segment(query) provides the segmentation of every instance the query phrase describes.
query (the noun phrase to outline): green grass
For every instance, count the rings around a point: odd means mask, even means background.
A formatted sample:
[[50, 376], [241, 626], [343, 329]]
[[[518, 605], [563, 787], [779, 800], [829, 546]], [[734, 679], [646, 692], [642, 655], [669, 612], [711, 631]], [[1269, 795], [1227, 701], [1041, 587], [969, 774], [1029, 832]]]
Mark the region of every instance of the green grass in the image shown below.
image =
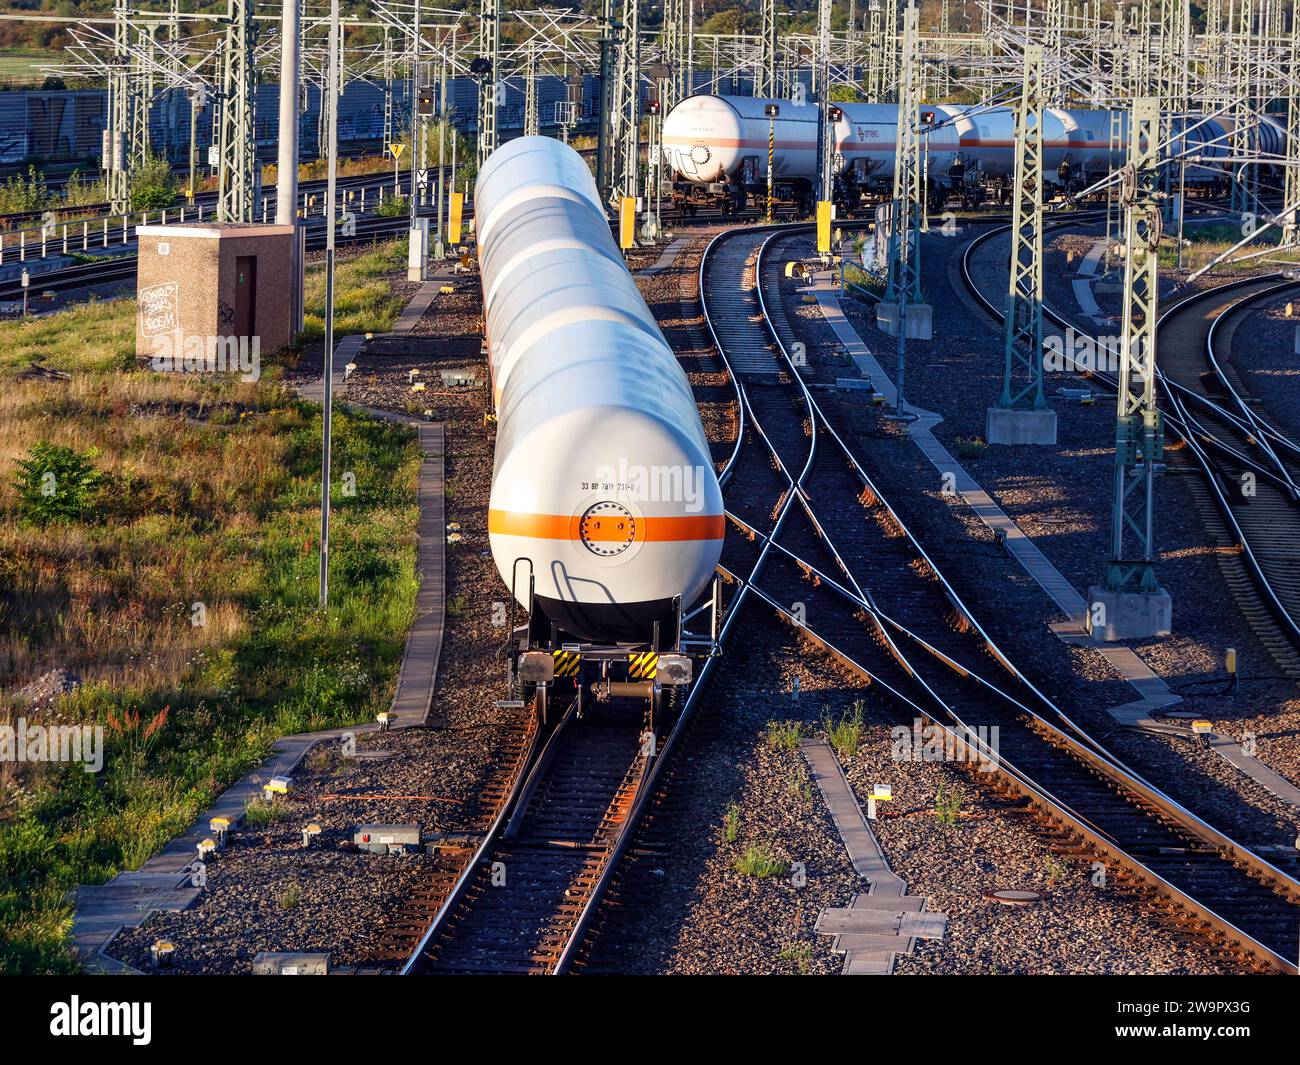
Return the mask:
[[853, 704], [851, 711], [841, 715], [837, 720], [832, 720], [828, 714], [822, 720], [829, 741], [836, 751], [841, 761], [845, 763], [855, 756], [861, 744], [865, 731], [863, 702], [859, 700]]
[[798, 975], [806, 975], [810, 972], [813, 953], [812, 944], [804, 940], [790, 941], [781, 949], [779, 955], [780, 960], [791, 964]]
[[272, 801], [254, 799], [246, 805], [244, 813], [244, 824], [250, 827], [260, 827], [288, 819], [292, 813], [285, 804]]
[[812, 801], [812, 790], [811, 779], [804, 764], [800, 762], [790, 772], [787, 784], [787, 795], [799, 799], [805, 806]]
[[[390, 280], [393, 271], [405, 268], [408, 244], [404, 240], [378, 245], [375, 249], [336, 262], [335, 291], [335, 337], [351, 334], [388, 331], [404, 307], [404, 299], [393, 290]], [[322, 267], [309, 270], [306, 281], [304, 327], [300, 340], [306, 344], [324, 339], [325, 274]]]
[[39, 65], [56, 64], [64, 61], [66, 57], [61, 52], [55, 51], [25, 50], [0, 50], [0, 82], [41, 82], [47, 75], [37, 69]]
[[[133, 354], [134, 301], [121, 299], [24, 322], [0, 322], [0, 691], [60, 666], [81, 675], [84, 686], [58, 706], [61, 720], [105, 726], [105, 766], [97, 775], [69, 765], [0, 765], [0, 973], [67, 972], [76, 967], [64, 944], [71, 918], [68, 891], [137, 866], [198, 816], [224, 788], [260, 763], [281, 735], [367, 721], [387, 706], [414, 608], [417, 446], [409, 430], [339, 410], [335, 412], [330, 610], [317, 606], [320, 412], [281, 384], [273, 359], [258, 383], [207, 375], [158, 374], [137, 367]], [[42, 440], [94, 456], [107, 484], [84, 515], [45, 526], [23, 520], [14, 484], [17, 460]], [[72, 374], [67, 382], [21, 375], [32, 359]], [[386, 253], [367, 253], [351, 276], [361, 285]], [[355, 473], [357, 494], [342, 495], [342, 473]], [[192, 625], [195, 602], [203, 604], [206, 625]], [[0, 705], [0, 720], [17, 711]]]
[[936, 792], [934, 803], [934, 811], [939, 824], [949, 828], [959, 823], [965, 796], [962, 786], [956, 784], [946, 785], [941, 781]]
[[789, 868], [789, 863], [768, 846], [761, 844], [750, 844], [741, 856], [737, 858], [734, 864], [735, 870], [744, 875], [757, 878], [770, 878], [784, 876]]
[[792, 751], [797, 749], [804, 730], [803, 722], [793, 721], [770, 721], [767, 725], [767, 741], [770, 747], [775, 749]]
[[725, 842], [732, 843], [736, 841], [739, 836], [741, 824], [741, 814], [739, 804], [732, 802], [728, 807], [724, 815], [723, 828], [723, 837]]

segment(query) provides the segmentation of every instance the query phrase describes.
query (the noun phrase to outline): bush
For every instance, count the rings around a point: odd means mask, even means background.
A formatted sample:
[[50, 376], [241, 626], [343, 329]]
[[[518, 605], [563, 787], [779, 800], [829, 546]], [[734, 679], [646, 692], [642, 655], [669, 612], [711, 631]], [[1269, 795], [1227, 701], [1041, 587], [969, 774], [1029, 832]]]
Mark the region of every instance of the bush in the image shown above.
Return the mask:
[[13, 213], [43, 210], [52, 202], [52, 196], [47, 187], [43, 176], [35, 166], [29, 166], [26, 175], [13, 175], [0, 185], [0, 213]]
[[409, 201], [405, 196], [396, 195], [384, 199], [375, 210], [375, 216], [383, 218], [393, 218], [409, 215]]
[[941, 781], [936, 792], [934, 808], [938, 822], [945, 827], [950, 827], [957, 824], [961, 816], [964, 797], [964, 789], [959, 785], [951, 785], [947, 786]]
[[130, 206], [133, 211], [161, 210], [172, 206], [178, 197], [169, 162], [163, 157], [151, 156], [133, 167], [130, 174]]
[[864, 733], [863, 701], [858, 700], [853, 703], [852, 712], [841, 716], [837, 721], [833, 721], [828, 714], [823, 718], [823, 724], [830, 742], [838, 754], [842, 762], [848, 762], [857, 752], [861, 744]]
[[803, 734], [803, 723], [796, 721], [769, 721], [767, 725], [767, 740], [770, 747], [776, 749], [793, 751], [798, 748], [800, 738]]
[[969, 438], [960, 436], [955, 439], [955, 444], [959, 458], [967, 459], [979, 459], [985, 455], [989, 446], [982, 438], [978, 437]]
[[95, 508], [95, 498], [109, 478], [95, 467], [94, 462], [100, 452], [96, 449], [83, 453], [42, 440], [32, 447], [25, 458], [15, 460], [19, 472], [13, 483], [19, 497], [18, 504], [21, 517], [40, 526], [62, 521], [73, 522], [87, 518]]
[[89, 206], [101, 204], [107, 199], [106, 187], [103, 179], [95, 179], [78, 171], [74, 171], [69, 178], [63, 194], [63, 205], [70, 207]]

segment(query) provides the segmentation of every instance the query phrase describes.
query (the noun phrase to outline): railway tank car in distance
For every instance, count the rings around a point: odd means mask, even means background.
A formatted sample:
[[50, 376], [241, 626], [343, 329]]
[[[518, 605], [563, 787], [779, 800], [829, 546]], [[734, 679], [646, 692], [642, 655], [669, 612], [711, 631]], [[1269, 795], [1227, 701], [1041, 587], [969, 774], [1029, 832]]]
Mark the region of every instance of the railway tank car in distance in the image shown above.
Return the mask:
[[[762, 209], [766, 196], [769, 128], [774, 138], [774, 190], [777, 201], [809, 211], [817, 176], [818, 106], [783, 100], [701, 94], [683, 99], [664, 117], [663, 160], [673, 176], [673, 202], [688, 215], [702, 206], [719, 206], [725, 214], [737, 214], [747, 206]], [[955, 196], [966, 206], [1005, 201], [1014, 172], [1014, 112], [1009, 108], [926, 103], [917, 117], [925, 130], [925, 163], [932, 209]], [[851, 212], [892, 195], [898, 113], [896, 104], [836, 103], [832, 129], [834, 197], [839, 208]], [[1099, 110], [1047, 108], [1044, 113], [1044, 166], [1046, 183], [1063, 192], [1078, 192], [1126, 163], [1128, 113]], [[1188, 188], [1214, 194], [1226, 185], [1230, 125], [1224, 120], [1202, 120], [1194, 116], [1176, 120], [1196, 161], [1179, 174]], [[1249, 133], [1250, 150], [1281, 159], [1285, 140], [1277, 126], [1265, 121]], [[778, 109], [775, 120], [767, 118], [768, 106]]]
[[552, 138], [522, 137], [497, 148], [479, 172], [475, 195], [475, 221], [487, 348], [498, 425], [489, 510], [489, 543], [499, 575], [528, 615], [527, 650], [510, 664], [517, 694], [558, 683], [588, 684], [599, 695], [657, 695], [658, 686], [689, 681], [690, 659], [680, 652], [682, 613], [700, 599], [715, 574], [725, 526], [720, 488], [690, 384], [625, 265], [588, 166], [576, 152]]

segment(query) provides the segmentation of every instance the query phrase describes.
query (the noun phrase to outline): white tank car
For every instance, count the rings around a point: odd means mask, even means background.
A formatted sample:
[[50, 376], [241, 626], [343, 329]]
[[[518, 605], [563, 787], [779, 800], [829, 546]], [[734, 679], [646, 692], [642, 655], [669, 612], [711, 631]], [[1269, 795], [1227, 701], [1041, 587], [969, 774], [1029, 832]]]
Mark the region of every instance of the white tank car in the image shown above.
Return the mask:
[[[818, 106], [785, 100], [735, 96], [696, 95], [679, 102], [664, 119], [663, 148], [666, 166], [689, 182], [708, 183], [738, 179], [747, 184], [762, 184], [766, 179], [769, 128], [766, 106], [775, 104], [780, 111], [772, 127], [775, 154], [773, 171], [776, 180], [815, 182], [817, 171], [817, 140]], [[896, 104], [838, 104], [843, 116], [832, 128], [838, 165], [852, 168], [858, 181], [892, 179], [897, 125]], [[930, 143], [931, 165], [949, 166], [958, 146], [952, 129], [937, 129]]]
[[665, 165], [693, 183], [710, 183], [740, 177], [750, 184], [766, 180], [770, 120], [764, 111], [767, 104], [776, 104], [780, 109], [774, 125], [775, 147], [774, 177], [782, 179], [810, 179], [817, 170], [817, 126], [820, 110], [814, 105], [800, 105], [790, 101], [737, 96], [695, 95], [680, 101], [664, 118], [662, 134]]
[[489, 540], [497, 570], [526, 608], [530, 563], [537, 605], [564, 635], [595, 643], [650, 642], [655, 621], [674, 624], [674, 603], [688, 608], [707, 586], [720, 555], [725, 523], [720, 490], [690, 385], [621, 258], [590, 170], [578, 154], [553, 138], [522, 137], [497, 148], [480, 171], [475, 190], [475, 220], [484, 304], [484, 322], [497, 416], [497, 436], [489, 515]]
[[[843, 117], [834, 125], [837, 165], [850, 169], [859, 184], [892, 181], [896, 154], [897, 130], [897, 104], [861, 104], [847, 103], [838, 105]], [[920, 113], [923, 122], [930, 126], [927, 147], [930, 172], [937, 175], [946, 174], [957, 157], [958, 147], [957, 132], [939, 107], [923, 106]], [[934, 116], [934, 120], [927, 121], [927, 116]]]
[[[765, 106], [777, 104], [775, 174], [778, 179], [815, 182], [817, 106], [749, 97], [698, 95], [683, 100], [664, 118], [664, 163], [687, 182], [704, 183], [739, 179], [750, 186], [765, 181], [768, 128]], [[923, 105], [922, 114], [936, 115], [927, 138], [930, 179], [942, 183], [979, 171], [991, 179], [1011, 178], [1014, 165], [1014, 110], [1003, 107], [987, 109], [964, 105]], [[1044, 113], [1044, 165], [1046, 181], [1058, 184], [1063, 174], [1075, 185], [1091, 182], [1123, 164], [1127, 153], [1128, 113], [1121, 113], [1116, 150], [1111, 149], [1111, 111], [1052, 109]], [[857, 183], [878, 185], [893, 179], [897, 118], [896, 104], [839, 104], [844, 116], [834, 126], [837, 166], [851, 170]], [[1199, 155], [1214, 158], [1227, 155], [1226, 123], [1192, 120], [1188, 138]], [[1265, 121], [1253, 135], [1260, 150], [1282, 154], [1284, 134], [1274, 123]], [[1188, 166], [1188, 184], [1223, 180], [1223, 171], [1212, 162]]]

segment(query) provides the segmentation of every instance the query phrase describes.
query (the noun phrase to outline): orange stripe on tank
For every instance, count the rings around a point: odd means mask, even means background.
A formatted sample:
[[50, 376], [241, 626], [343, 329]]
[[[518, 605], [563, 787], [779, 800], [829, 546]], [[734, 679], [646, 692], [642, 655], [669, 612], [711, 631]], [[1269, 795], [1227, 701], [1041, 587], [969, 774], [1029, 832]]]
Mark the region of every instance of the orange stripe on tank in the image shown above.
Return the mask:
[[[581, 515], [571, 516], [544, 514], [530, 514], [490, 509], [488, 529], [491, 534], [554, 540], [580, 540]], [[692, 516], [644, 517], [636, 520], [635, 542], [663, 542], [723, 539], [725, 530], [725, 518], [721, 515], [690, 515]], [[587, 533], [588, 540], [615, 542], [625, 540], [625, 534], [611, 517], [590, 522]]]

